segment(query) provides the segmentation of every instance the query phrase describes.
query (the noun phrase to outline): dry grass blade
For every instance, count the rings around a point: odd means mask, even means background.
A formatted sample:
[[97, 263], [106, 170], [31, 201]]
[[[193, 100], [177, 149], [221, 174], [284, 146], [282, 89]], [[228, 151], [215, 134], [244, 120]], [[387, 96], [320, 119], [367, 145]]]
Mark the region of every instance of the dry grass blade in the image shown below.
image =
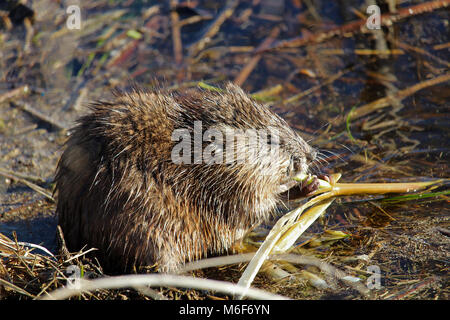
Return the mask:
[[[444, 180], [438, 180], [429, 182], [413, 183], [391, 183], [385, 184], [381, 183], [377, 184], [373, 183], [369, 184], [345, 184], [335, 183], [340, 177], [340, 175], [335, 175], [330, 178], [333, 183], [326, 186], [326, 181], [320, 180], [323, 187], [317, 190], [318, 195], [296, 209], [288, 213], [279, 219], [266, 238], [249, 264], [239, 280], [238, 284], [246, 288], [249, 288], [260, 268], [271, 252], [282, 252], [287, 250], [301, 235], [325, 210], [335, 197], [339, 196], [361, 194], [375, 194], [398, 193], [413, 192], [441, 182]], [[310, 207], [314, 207], [304, 214], [303, 211]], [[303, 177], [302, 180], [306, 181], [309, 177]]]
[[[330, 198], [328, 192], [314, 198], [280, 218], [267, 236], [265, 240], [258, 250], [254, 257], [249, 264], [239, 280], [238, 284], [246, 288], [249, 288], [260, 268], [282, 236], [286, 234], [294, 225], [298, 217], [308, 208]], [[312, 216], [318, 218], [318, 216], [314, 215]], [[312, 223], [307, 222], [306, 224]]]
[[387, 36], [388, 40], [393, 43], [397, 46], [404, 49], [405, 50], [413, 51], [428, 57], [441, 64], [447, 67], [448, 69], [450, 66], [450, 62], [444, 60], [434, 55], [423, 49], [413, 46], [407, 44], [397, 40], [393, 37], [391, 36]]
[[293, 224], [288, 231], [285, 232], [280, 238], [275, 245], [272, 250], [273, 253], [283, 253], [287, 251], [293, 245], [300, 235], [310, 227], [312, 223], [320, 217], [331, 204], [334, 200], [334, 198], [330, 198], [330, 199], [322, 203], [318, 204], [304, 213], [302, 215], [301, 219]]
[[282, 261], [289, 262], [295, 264], [302, 264], [315, 266], [331, 278], [340, 280], [345, 282], [359, 292], [365, 296], [368, 292], [367, 288], [363, 284], [356, 282], [350, 282], [344, 281], [347, 279], [348, 275], [344, 272], [334, 267], [330, 264], [326, 262], [319, 259], [313, 258], [315, 257], [302, 256], [295, 254], [281, 254], [277, 255], [273, 255], [270, 260], [278, 261]]
[[193, 261], [188, 263], [177, 272], [180, 274], [192, 271], [207, 268], [222, 266], [250, 261], [254, 257], [255, 253], [253, 252], [251, 253], [239, 254], [226, 256], [222, 257], [216, 257], [204, 259]]
[[[17, 244], [22, 246], [34, 248], [38, 249], [44, 252], [50, 256], [53, 257], [55, 256], [46, 248], [42, 246], [35, 244], [27, 242], [17, 242]], [[1, 243], [1, 238], [0, 241]]]
[[81, 252], [74, 256], [64, 261], [64, 263], [67, 263], [73, 260], [83, 256], [90, 252], [97, 250], [96, 248], [91, 248], [83, 252]]
[[212, 290], [232, 295], [245, 293], [248, 298], [268, 300], [269, 299], [288, 299], [279, 295], [269, 293], [259, 289], [246, 289], [232, 283], [228, 282], [183, 276], [159, 274], [152, 274], [150, 275], [128, 275], [104, 278], [93, 280], [85, 280], [81, 279], [79, 287], [75, 289], [64, 287], [51, 292], [46, 295], [42, 300], [57, 300], [66, 299], [80, 294], [87, 291], [92, 291], [100, 289], [112, 289], [132, 287], [153, 286], [159, 286], [193, 288], [203, 290]]
[[2, 285], [10, 288], [16, 292], [22, 295], [24, 295], [34, 299], [36, 297], [29, 293], [25, 290], [7, 281], [0, 278], [0, 284]]
[[428, 182], [386, 183], [338, 183], [333, 186], [332, 196], [342, 196], [364, 194], [378, 194], [397, 193], [401, 193], [416, 192], [425, 188], [432, 185], [440, 183], [444, 181], [445, 180], [441, 179]]
[[256, 100], [263, 101], [272, 100], [278, 96], [283, 90], [283, 86], [280, 84], [278, 84], [274, 86], [251, 94], [251, 97]]

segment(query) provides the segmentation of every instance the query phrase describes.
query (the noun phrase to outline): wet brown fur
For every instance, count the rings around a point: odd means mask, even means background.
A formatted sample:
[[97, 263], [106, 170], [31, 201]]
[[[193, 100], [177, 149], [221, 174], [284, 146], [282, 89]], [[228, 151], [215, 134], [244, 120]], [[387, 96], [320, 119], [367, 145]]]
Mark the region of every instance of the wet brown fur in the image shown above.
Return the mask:
[[[210, 253], [222, 253], [251, 228], [264, 221], [274, 212], [280, 200], [280, 185], [297, 172], [306, 170], [310, 161], [314, 160], [315, 151], [287, 125], [285, 121], [265, 107], [251, 99], [237, 86], [229, 84], [220, 92], [197, 89], [167, 93], [162, 90], [147, 92], [140, 90], [117, 94], [114, 102], [100, 102], [90, 105], [91, 112], [80, 118], [67, 143], [58, 165], [56, 177], [57, 213], [69, 250], [74, 251], [86, 246], [98, 248], [97, 256], [107, 270], [126, 271], [133, 267], [156, 264], [161, 272], [172, 271], [185, 262], [201, 258]], [[274, 159], [263, 159], [251, 164], [176, 164], [171, 161], [171, 150], [178, 142], [170, 140], [173, 130], [179, 128], [192, 128], [195, 120], [202, 120], [203, 130], [213, 126], [220, 128], [263, 129], [270, 126], [278, 129], [281, 137], [279, 167], [274, 166]]]

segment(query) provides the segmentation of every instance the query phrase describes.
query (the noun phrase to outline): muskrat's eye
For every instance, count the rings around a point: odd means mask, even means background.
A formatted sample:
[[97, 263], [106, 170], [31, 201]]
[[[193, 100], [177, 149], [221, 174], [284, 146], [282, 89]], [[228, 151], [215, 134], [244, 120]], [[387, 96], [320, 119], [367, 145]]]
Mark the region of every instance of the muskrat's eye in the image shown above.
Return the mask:
[[274, 134], [268, 133], [267, 136], [266, 140], [268, 145], [281, 145], [281, 142], [279, 137], [278, 134]]
[[309, 163], [314, 161], [316, 159], [317, 155], [317, 151], [313, 149], [313, 150], [310, 151], [312, 152], [306, 153], [306, 157]]
[[286, 170], [286, 175], [289, 176], [290, 176], [292, 171], [293, 171], [294, 165], [294, 161], [293, 156], [290, 156], [290, 159], [289, 164]]

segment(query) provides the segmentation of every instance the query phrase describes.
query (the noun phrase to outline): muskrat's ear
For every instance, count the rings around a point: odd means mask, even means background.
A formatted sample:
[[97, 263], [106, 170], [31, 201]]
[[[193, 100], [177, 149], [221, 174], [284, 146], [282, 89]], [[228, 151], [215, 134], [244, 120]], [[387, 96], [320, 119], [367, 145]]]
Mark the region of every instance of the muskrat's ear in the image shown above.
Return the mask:
[[243, 89], [237, 85], [231, 82], [228, 82], [225, 87], [227, 92], [230, 93], [225, 96], [225, 100], [237, 102], [238, 101], [242, 103], [237, 105], [241, 106], [239, 107], [249, 108], [251, 108], [250, 109], [254, 107], [254, 101], [249, 95], [245, 93]]

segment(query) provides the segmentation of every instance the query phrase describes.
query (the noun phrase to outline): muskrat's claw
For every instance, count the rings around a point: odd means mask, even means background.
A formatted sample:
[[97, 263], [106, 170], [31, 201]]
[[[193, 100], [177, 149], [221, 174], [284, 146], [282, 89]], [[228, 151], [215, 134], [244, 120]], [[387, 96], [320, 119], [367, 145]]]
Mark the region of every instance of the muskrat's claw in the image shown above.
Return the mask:
[[319, 179], [327, 181], [329, 183], [331, 183], [331, 178], [327, 175], [319, 175], [318, 177], [314, 176], [313, 181], [307, 184], [299, 183], [297, 181], [295, 186], [291, 185], [293, 181], [284, 185], [282, 191], [282, 196], [284, 200], [293, 200], [312, 196], [319, 187], [320, 186]]
[[331, 184], [331, 178], [327, 175], [319, 175], [318, 177], [319, 179], [324, 180]]
[[312, 196], [315, 191], [319, 188], [320, 184], [319, 179], [327, 182], [330, 184], [332, 184], [332, 179], [327, 175], [317, 175], [319, 176], [314, 176], [313, 181], [310, 183], [304, 186], [302, 186], [300, 185], [302, 191], [304, 195], [304, 197], [307, 197]]
[[308, 197], [312, 195], [319, 187], [319, 185], [320, 185], [317, 177], [314, 177], [313, 181], [310, 183], [302, 187], [302, 189], [301, 189], [304, 194], [304, 197]]

